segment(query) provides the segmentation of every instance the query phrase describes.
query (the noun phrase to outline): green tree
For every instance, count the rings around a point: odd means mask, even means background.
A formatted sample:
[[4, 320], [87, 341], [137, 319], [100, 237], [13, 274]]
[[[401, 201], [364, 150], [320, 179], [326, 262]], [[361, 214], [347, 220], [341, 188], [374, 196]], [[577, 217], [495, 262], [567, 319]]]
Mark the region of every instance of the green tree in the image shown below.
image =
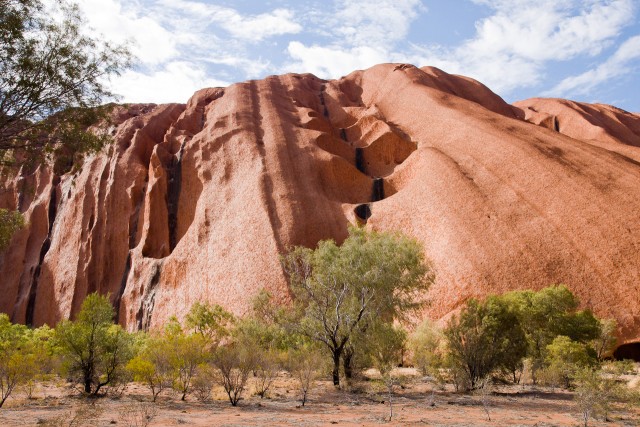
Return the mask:
[[23, 325], [12, 324], [6, 314], [0, 313], [0, 408], [18, 385], [22, 383], [27, 377], [30, 364], [28, 358], [24, 353], [27, 342], [27, 328]]
[[527, 356], [532, 360], [532, 372], [535, 382], [535, 372], [544, 366], [547, 348], [557, 336], [564, 335], [576, 342], [585, 343], [596, 338], [600, 331], [600, 323], [589, 310], [578, 311], [579, 301], [571, 291], [564, 285], [546, 287], [539, 291], [516, 291], [505, 294], [500, 297], [507, 303], [509, 307], [516, 315], [525, 333], [528, 344]]
[[218, 368], [220, 375], [220, 380], [232, 406], [236, 406], [241, 398], [242, 394], [246, 388], [249, 376], [253, 372], [257, 365], [257, 356], [253, 351], [253, 346], [247, 346], [245, 342], [240, 341], [227, 344], [223, 347], [219, 347], [215, 354], [214, 361], [214, 365]]
[[191, 308], [185, 319], [187, 328], [201, 335], [205, 340], [210, 350], [215, 350], [219, 344], [221, 340], [230, 335], [230, 331], [235, 320], [233, 315], [217, 304], [212, 305], [206, 302], [204, 303], [196, 302]]
[[54, 151], [57, 156], [66, 156], [100, 147], [105, 140], [103, 136], [88, 132], [88, 127], [105, 115], [95, 109], [104, 99], [113, 97], [107, 86], [109, 77], [116, 75], [131, 65], [131, 56], [126, 46], [114, 46], [98, 38], [87, 35], [86, 24], [76, 4], [66, 0], [57, 1], [55, 10], [46, 7], [42, 0], [0, 0], [0, 161], [4, 164], [31, 159]]
[[340, 385], [340, 361], [354, 334], [365, 334], [370, 324], [381, 317], [389, 320], [404, 318], [421, 306], [422, 297], [434, 279], [433, 272], [424, 258], [419, 242], [398, 234], [378, 232], [368, 232], [363, 229], [352, 227], [349, 231], [349, 236], [339, 247], [333, 240], [321, 241], [315, 250], [301, 247], [296, 247], [282, 259], [285, 270], [288, 274], [294, 301], [293, 311], [299, 315], [298, 319], [290, 324], [293, 330], [323, 344], [330, 354], [333, 366], [332, 375], [334, 385]]
[[408, 347], [411, 352], [414, 365], [420, 370], [423, 375], [430, 375], [437, 376], [439, 368], [442, 367], [444, 355], [444, 338], [441, 330], [440, 330], [428, 320], [424, 320], [410, 336], [408, 340]]
[[514, 360], [522, 359], [526, 354], [526, 345], [525, 336], [517, 317], [509, 308], [508, 304], [500, 298], [491, 295], [483, 303], [473, 299], [469, 300], [459, 315], [452, 319], [444, 332], [452, 362], [463, 371], [472, 390], [476, 388], [478, 381], [494, 372], [495, 370], [512, 364]]
[[596, 361], [596, 356], [594, 350], [582, 343], [574, 341], [567, 336], [559, 335], [547, 347], [546, 366], [545, 370], [547, 380], [551, 382], [560, 382], [568, 389], [571, 384], [571, 380], [579, 369], [595, 365]]
[[103, 387], [114, 383], [123, 375], [125, 366], [132, 356], [133, 337], [113, 322], [115, 312], [108, 297], [94, 293], [87, 296], [83, 303], [75, 321], [62, 321], [55, 327], [55, 340], [63, 359], [64, 366], [73, 379], [82, 384], [85, 394], [97, 395]]
[[0, 252], [6, 249], [11, 241], [11, 239], [16, 232], [24, 226], [24, 218], [20, 212], [0, 208]]
[[189, 333], [184, 331], [177, 319], [174, 317], [166, 324], [164, 337], [165, 343], [165, 348], [173, 374], [173, 387], [181, 393], [181, 400], [185, 400], [186, 396], [190, 389], [191, 382], [195, 375], [199, 365], [207, 361], [211, 354], [207, 350], [209, 342], [205, 336], [198, 332]]
[[372, 360], [374, 366], [380, 373], [382, 381], [387, 390], [389, 405], [389, 421], [391, 421], [393, 414], [393, 408], [392, 403], [394, 390], [398, 383], [398, 379], [394, 373], [394, 368], [399, 364], [407, 339], [407, 333], [402, 329], [385, 322], [378, 322], [372, 326], [370, 333], [368, 336], [369, 340], [367, 348]]
[[308, 342], [304, 344], [291, 349], [287, 354], [286, 366], [287, 370], [295, 380], [300, 392], [302, 406], [304, 406], [308, 400], [309, 394], [314, 387], [323, 367], [322, 357], [315, 343]]
[[171, 355], [169, 350], [167, 340], [160, 336], [154, 336], [147, 339], [142, 348], [135, 357], [128, 362], [127, 368], [133, 375], [134, 380], [146, 384], [152, 393], [152, 401], [155, 402], [159, 394], [164, 390], [173, 384], [173, 370], [171, 364]]
[[610, 356], [613, 352], [617, 343], [616, 331], [618, 326], [615, 319], [601, 319], [599, 322], [599, 326], [598, 335], [591, 341], [591, 345], [596, 353], [598, 361], [602, 362], [604, 358]]

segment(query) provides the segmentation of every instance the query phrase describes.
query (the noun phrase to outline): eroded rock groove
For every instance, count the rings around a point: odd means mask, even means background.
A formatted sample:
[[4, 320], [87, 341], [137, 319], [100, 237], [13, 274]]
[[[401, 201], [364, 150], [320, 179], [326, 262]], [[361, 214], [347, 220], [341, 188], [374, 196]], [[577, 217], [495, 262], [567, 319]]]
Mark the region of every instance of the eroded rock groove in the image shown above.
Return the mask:
[[50, 248], [53, 228], [57, 211], [57, 191], [60, 181], [60, 176], [54, 176], [52, 184], [48, 209], [48, 233], [41, 247], [37, 266], [34, 271], [29, 291], [29, 295], [26, 308], [25, 323], [31, 327], [33, 324], [35, 305], [36, 301], [38, 284], [44, 259]]

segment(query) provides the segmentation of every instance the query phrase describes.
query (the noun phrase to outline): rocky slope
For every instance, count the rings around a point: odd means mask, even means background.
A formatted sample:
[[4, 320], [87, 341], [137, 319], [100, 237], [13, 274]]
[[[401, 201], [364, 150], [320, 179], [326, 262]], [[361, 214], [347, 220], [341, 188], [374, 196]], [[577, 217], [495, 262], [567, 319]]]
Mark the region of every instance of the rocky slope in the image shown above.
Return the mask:
[[322, 238], [344, 239], [350, 222], [381, 230], [400, 230], [419, 239], [437, 269], [437, 281], [429, 293], [432, 302], [425, 315], [442, 319], [473, 296], [565, 282], [598, 315], [617, 318], [623, 342], [640, 342], [640, 117], [609, 106], [582, 104], [564, 100], [534, 99], [510, 105], [475, 80], [447, 74], [434, 68], [384, 64], [328, 82], [309, 75], [284, 75], [196, 92], [187, 104], [141, 105], [117, 108], [113, 144], [87, 160], [79, 171], [56, 177], [46, 167], [3, 180], [0, 206], [21, 209], [31, 225], [17, 235], [0, 261], [0, 308], [15, 320], [32, 324], [53, 323], [76, 312], [86, 294], [95, 291], [110, 292], [121, 322], [132, 329], [158, 327], [171, 315], [183, 316], [193, 302], [207, 299], [242, 314], [253, 295], [265, 287], [283, 301], [289, 296], [277, 255], [293, 245], [314, 245]]

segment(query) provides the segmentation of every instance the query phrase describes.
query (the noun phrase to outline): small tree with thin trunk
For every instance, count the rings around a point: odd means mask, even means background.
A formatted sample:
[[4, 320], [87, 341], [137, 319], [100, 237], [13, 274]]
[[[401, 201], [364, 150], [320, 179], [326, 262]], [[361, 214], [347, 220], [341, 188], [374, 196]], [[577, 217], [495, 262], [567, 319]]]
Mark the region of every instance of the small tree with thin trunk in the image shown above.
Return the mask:
[[170, 319], [165, 328], [164, 340], [169, 362], [172, 372], [173, 384], [173, 388], [181, 394], [181, 400], [185, 400], [191, 386], [191, 382], [196, 373], [197, 367], [202, 363], [206, 362], [209, 355], [207, 351], [208, 341], [202, 334], [195, 332], [191, 333], [183, 331], [182, 327], [175, 317]]
[[170, 356], [167, 346], [167, 341], [161, 337], [152, 337], [147, 340], [144, 346], [136, 357], [129, 361], [127, 368], [132, 374], [134, 380], [146, 384], [149, 388], [152, 394], [152, 400], [154, 403], [160, 393], [171, 386], [173, 382], [173, 374]]
[[300, 392], [301, 405], [304, 407], [308, 399], [309, 393], [313, 388], [321, 370], [322, 363], [322, 359], [317, 349], [310, 345], [304, 345], [296, 349], [290, 350], [288, 354], [287, 369], [296, 381]]
[[247, 348], [238, 343], [232, 343], [225, 346], [219, 347], [214, 358], [214, 365], [218, 368], [220, 375], [220, 380], [232, 406], [237, 406], [246, 387], [249, 377], [256, 366], [256, 359], [254, 354]]
[[378, 322], [372, 327], [369, 335], [370, 339], [367, 350], [370, 352], [374, 367], [377, 368], [380, 373], [382, 381], [388, 393], [389, 409], [389, 421], [391, 421], [393, 414], [393, 405], [392, 405], [394, 390], [398, 383], [398, 379], [394, 372], [394, 368], [400, 363], [402, 352], [405, 347], [407, 336], [405, 331], [396, 327], [389, 323]]
[[61, 353], [66, 371], [77, 381], [82, 384], [84, 393], [96, 396], [102, 388], [115, 382], [123, 374], [125, 366], [132, 356], [132, 337], [118, 325], [113, 324], [115, 312], [108, 297], [95, 293], [87, 296], [75, 321], [63, 321], [55, 327], [55, 340], [57, 347]]
[[295, 248], [281, 260], [288, 275], [295, 305], [292, 310], [298, 316], [288, 324], [295, 331], [320, 343], [328, 350], [333, 367], [332, 376], [334, 385], [340, 385], [340, 362], [354, 334], [366, 334], [369, 324], [382, 316], [388, 320], [402, 318], [421, 306], [424, 294], [434, 279], [432, 271], [424, 258], [420, 245], [414, 240], [398, 234], [371, 232], [352, 227], [349, 231], [349, 236], [339, 247], [333, 240], [321, 241], [315, 250], [299, 247]]
[[15, 325], [10, 322], [9, 317], [3, 313], [0, 316], [0, 407], [2, 407], [7, 399], [18, 385], [22, 383], [26, 377], [25, 366], [25, 356], [22, 352], [26, 343], [26, 327], [23, 325]]
[[493, 391], [493, 384], [491, 376], [485, 376], [478, 381], [478, 385], [475, 391], [479, 397], [481, 402], [488, 421], [491, 421], [490, 414], [491, 398]]

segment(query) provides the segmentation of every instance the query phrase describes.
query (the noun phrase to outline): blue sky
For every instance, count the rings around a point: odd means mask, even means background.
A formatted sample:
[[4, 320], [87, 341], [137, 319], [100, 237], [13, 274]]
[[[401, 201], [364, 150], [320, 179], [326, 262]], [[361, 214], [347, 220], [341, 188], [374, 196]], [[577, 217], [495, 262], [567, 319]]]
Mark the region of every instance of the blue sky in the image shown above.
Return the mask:
[[509, 102], [536, 96], [561, 97], [583, 101], [609, 103], [633, 112], [640, 112], [640, 0], [310, 0], [306, 1], [280, 0], [78, 0], [92, 29], [108, 40], [130, 42], [138, 60], [137, 66], [112, 81], [113, 88], [128, 102], [185, 102], [196, 89], [209, 86], [225, 86], [234, 82], [290, 72], [310, 72], [322, 78], [335, 78], [383, 62], [407, 62], [419, 66], [432, 65], [451, 73], [466, 75], [478, 79]]

